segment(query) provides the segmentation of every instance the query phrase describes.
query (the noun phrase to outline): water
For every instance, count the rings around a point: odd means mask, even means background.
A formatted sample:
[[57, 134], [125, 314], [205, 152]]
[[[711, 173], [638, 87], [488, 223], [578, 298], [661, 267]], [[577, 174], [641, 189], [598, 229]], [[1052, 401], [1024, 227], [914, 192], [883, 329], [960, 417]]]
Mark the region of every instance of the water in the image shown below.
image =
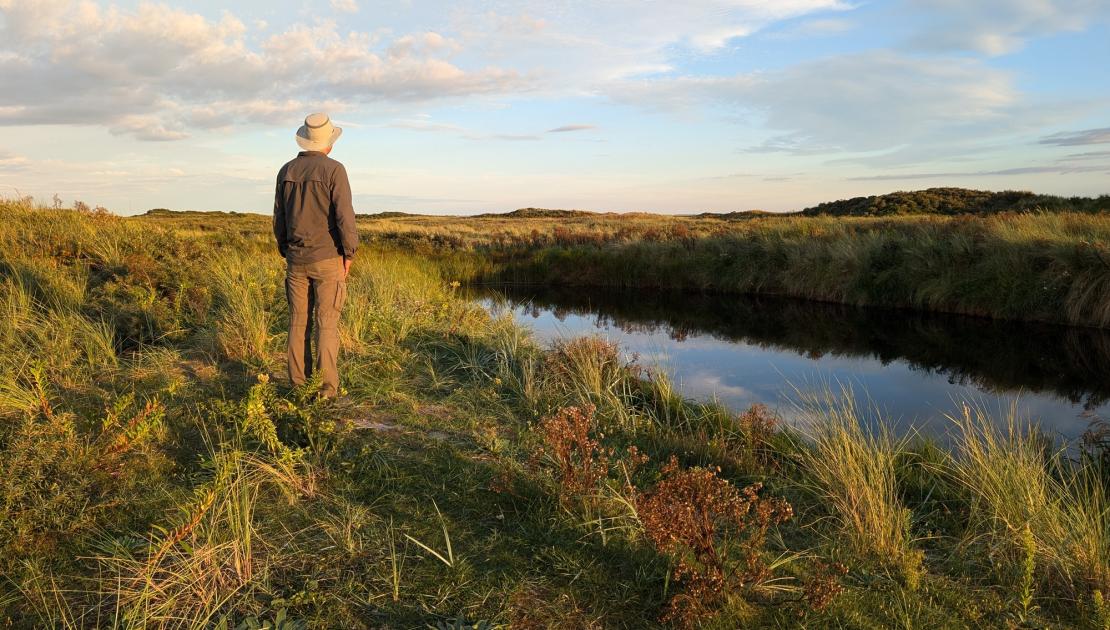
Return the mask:
[[1110, 332], [1084, 328], [1005, 322], [968, 317], [861, 308], [790, 299], [742, 296], [711, 296], [686, 293], [501, 286], [471, 288], [473, 298], [495, 314], [511, 311], [517, 321], [531, 327], [542, 341], [593, 333], [618, 343], [625, 355], [646, 367], [667, 370], [685, 396], [701, 400], [716, 398], [737, 411], [757, 402], [768, 404], [789, 419], [794, 418], [799, 393], [850, 387], [857, 399], [900, 432], [911, 427], [942, 438], [953, 424], [944, 415], [956, 412], [963, 400], [1003, 415], [1015, 403], [1020, 417], [1039, 423], [1043, 429], [1065, 440], [1080, 436], [1094, 420], [1110, 418]]

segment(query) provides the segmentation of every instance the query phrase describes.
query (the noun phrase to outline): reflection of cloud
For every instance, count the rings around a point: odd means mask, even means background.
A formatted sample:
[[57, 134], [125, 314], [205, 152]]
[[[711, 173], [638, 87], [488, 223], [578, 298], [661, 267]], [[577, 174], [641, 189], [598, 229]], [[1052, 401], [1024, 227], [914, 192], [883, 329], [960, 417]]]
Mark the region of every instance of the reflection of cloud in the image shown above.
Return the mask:
[[649, 368], [657, 368], [666, 369], [668, 365], [673, 364], [673, 355], [665, 351], [656, 351], [654, 352], [639, 352], [635, 353], [637, 357], [637, 363], [642, 366]]
[[683, 384], [695, 391], [699, 391], [726, 398], [750, 401], [758, 400], [759, 396], [750, 390], [742, 386], [725, 383], [720, 375], [712, 372], [696, 371], [684, 376]]

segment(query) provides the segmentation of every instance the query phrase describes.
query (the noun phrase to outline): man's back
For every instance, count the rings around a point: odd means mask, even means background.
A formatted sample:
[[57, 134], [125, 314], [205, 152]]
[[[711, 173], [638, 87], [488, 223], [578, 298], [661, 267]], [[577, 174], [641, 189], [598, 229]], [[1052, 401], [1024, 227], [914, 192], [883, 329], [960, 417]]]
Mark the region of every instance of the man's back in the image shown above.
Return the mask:
[[357, 233], [348, 177], [342, 164], [319, 151], [303, 151], [294, 159], [283, 166], [277, 176], [274, 215], [274, 231], [280, 252], [290, 263], [307, 264], [338, 256], [352, 258], [357, 247]]

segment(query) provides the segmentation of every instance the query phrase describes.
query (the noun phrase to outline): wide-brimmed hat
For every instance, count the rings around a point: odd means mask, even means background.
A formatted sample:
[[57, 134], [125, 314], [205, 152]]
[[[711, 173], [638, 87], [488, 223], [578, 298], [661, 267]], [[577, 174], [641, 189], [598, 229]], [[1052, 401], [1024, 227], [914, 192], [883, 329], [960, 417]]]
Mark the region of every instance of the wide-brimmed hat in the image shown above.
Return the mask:
[[296, 134], [296, 141], [301, 148], [308, 151], [322, 151], [333, 145], [342, 133], [342, 129], [333, 125], [327, 114], [323, 113], [313, 113], [306, 117], [304, 124], [298, 130]]

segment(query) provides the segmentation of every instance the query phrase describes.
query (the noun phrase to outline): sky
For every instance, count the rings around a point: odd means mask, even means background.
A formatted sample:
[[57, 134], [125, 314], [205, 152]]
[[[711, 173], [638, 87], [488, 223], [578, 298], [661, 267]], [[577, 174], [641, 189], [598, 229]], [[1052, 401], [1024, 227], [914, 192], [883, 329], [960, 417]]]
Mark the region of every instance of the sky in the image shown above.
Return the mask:
[[127, 215], [153, 208], [271, 212], [275, 173], [298, 149], [292, 137], [309, 112], [324, 111], [344, 130], [331, 155], [348, 167], [357, 212], [404, 211], [437, 214], [496, 212], [528, 207], [679, 213], [801, 209], [820, 201], [942, 186], [1079, 195], [1110, 194], [1110, 0], [449, 0], [395, 0], [98, 2], [57, 0], [0, 0], [0, 195], [81, 201]]

